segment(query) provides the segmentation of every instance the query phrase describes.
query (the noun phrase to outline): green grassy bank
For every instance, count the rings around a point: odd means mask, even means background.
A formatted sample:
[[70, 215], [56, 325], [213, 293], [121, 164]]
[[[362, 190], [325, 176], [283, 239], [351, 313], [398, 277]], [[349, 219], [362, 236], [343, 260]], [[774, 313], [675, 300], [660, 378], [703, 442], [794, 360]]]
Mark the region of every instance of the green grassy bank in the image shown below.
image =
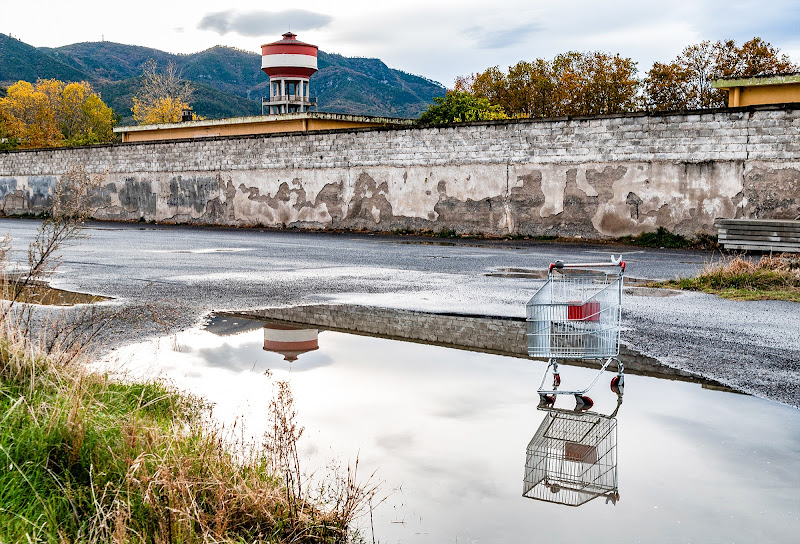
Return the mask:
[[345, 542], [360, 492], [354, 484], [327, 504], [316, 503], [300, 490], [300, 475], [290, 471], [288, 460], [299, 434], [280, 417], [272, 440], [248, 449], [245, 455], [234, 455], [226, 441], [203, 418], [203, 408], [197, 399], [180, 395], [158, 383], [119, 383], [105, 376], [87, 372], [78, 360], [59, 359], [33, 352], [15, 330], [6, 330], [0, 339], [0, 542]]

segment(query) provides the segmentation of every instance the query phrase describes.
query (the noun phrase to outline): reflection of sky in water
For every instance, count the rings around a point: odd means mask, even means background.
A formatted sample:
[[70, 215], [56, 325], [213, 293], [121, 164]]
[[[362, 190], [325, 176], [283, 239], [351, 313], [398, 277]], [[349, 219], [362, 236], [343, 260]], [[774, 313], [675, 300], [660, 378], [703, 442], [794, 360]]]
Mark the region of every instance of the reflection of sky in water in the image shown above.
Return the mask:
[[[301, 422], [306, 430], [300, 446], [309, 470], [324, 467], [333, 457], [343, 464], [359, 455], [359, 473], [366, 478], [374, 469], [390, 498], [375, 511], [375, 533], [380, 542], [515, 542], [526, 541], [565, 542], [584, 537], [594, 542], [733, 542], [795, 541], [800, 528], [800, 411], [759, 399], [703, 389], [698, 385], [627, 375], [625, 395], [618, 417], [619, 501], [614, 507], [600, 498], [575, 509], [521, 497], [526, 447], [542, 419], [535, 390], [545, 366], [541, 362], [324, 331], [319, 333], [319, 350], [306, 353], [290, 365], [281, 355], [264, 351], [262, 330], [222, 337], [196, 329], [174, 337], [127, 348], [117, 353], [130, 372], [166, 376], [215, 403], [214, 415], [227, 421], [243, 415], [250, 434], [261, 434], [274, 379], [290, 380]], [[598, 413], [612, 413], [617, 398], [609, 389], [610, 372], [590, 393]], [[591, 369], [562, 367], [563, 383], [591, 381]], [[557, 405], [571, 409], [573, 400], [564, 398]]]

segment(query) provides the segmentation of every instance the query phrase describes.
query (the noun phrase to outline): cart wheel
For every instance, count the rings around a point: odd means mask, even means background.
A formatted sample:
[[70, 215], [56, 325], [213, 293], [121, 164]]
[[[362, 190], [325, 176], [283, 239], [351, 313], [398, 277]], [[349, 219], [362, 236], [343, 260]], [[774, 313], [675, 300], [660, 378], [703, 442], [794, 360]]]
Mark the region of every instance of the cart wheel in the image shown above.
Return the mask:
[[540, 394], [540, 406], [546, 406], [553, 405], [555, 402], [555, 396], [550, 395]]
[[579, 395], [575, 395], [576, 403], [576, 409], [586, 410], [592, 407], [593, 403], [592, 399], [587, 396]]
[[618, 389], [619, 389], [624, 386], [624, 376], [616, 376], [612, 378], [611, 383], [611, 390], [615, 392], [616, 393], [618, 393]]
[[560, 374], [554, 374], [553, 377], [553, 387], [557, 387], [560, 385], [561, 381]]

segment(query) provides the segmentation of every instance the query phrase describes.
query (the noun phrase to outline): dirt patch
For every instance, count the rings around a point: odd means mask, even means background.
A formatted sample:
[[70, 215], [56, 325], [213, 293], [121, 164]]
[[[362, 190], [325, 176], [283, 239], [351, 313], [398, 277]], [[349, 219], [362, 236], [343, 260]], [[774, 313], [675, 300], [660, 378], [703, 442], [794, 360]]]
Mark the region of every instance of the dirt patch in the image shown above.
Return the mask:
[[20, 302], [32, 304], [58, 306], [73, 306], [79, 304], [89, 304], [111, 300], [107, 297], [70, 291], [54, 288], [43, 282], [31, 282], [26, 285], [19, 281], [13, 280], [8, 280], [0, 283], [0, 298]]

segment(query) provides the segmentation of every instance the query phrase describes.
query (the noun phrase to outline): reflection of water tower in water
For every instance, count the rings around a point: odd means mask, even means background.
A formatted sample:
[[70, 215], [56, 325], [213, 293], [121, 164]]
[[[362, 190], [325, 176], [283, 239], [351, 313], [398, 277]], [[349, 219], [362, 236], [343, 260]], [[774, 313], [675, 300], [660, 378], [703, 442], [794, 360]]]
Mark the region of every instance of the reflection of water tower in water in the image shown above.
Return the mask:
[[290, 32], [283, 34], [283, 39], [269, 44], [262, 45], [262, 69], [270, 78], [270, 95], [262, 100], [262, 115], [279, 114], [310, 111], [316, 104], [309, 91], [309, 79], [317, 70], [317, 59], [318, 47], [296, 40], [296, 35]]
[[305, 329], [291, 326], [275, 324], [268, 324], [264, 326], [264, 350], [278, 353], [284, 356], [284, 360], [291, 362], [295, 361], [300, 355], [319, 349], [318, 340], [318, 329]]

